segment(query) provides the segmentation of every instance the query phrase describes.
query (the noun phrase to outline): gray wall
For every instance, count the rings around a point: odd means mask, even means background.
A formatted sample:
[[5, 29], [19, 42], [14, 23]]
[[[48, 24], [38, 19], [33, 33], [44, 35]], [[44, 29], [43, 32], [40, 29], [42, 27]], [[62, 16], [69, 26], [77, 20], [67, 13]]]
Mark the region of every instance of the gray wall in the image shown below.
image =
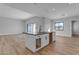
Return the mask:
[[18, 34], [23, 32], [24, 30], [23, 26], [24, 26], [23, 22], [19, 20], [16, 20], [5, 18], [0, 17], [0, 35], [4, 35], [13, 34]]
[[[61, 36], [71, 37], [72, 35], [72, 21], [68, 19], [63, 19], [65, 20], [55, 20], [51, 22], [52, 24], [52, 31], [54, 31], [56, 32], [56, 35]], [[55, 27], [54, 26], [54, 25], [56, 21], [63, 21], [64, 23], [64, 30], [62, 31], [55, 31]]]
[[79, 21], [75, 21], [72, 23], [73, 27], [72, 30], [73, 28], [73, 34], [79, 34]]
[[39, 32], [39, 27], [41, 24], [41, 29], [43, 30], [41, 30], [43, 33], [44, 29], [44, 22], [43, 18], [38, 17], [34, 17], [32, 18], [31, 18], [25, 21], [25, 32], [27, 32], [27, 24], [34, 24], [32, 23], [36, 24], [36, 32]]
[[49, 28], [51, 33], [51, 20], [47, 18], [44, 20], [44, 31], [47, 32], [48, 32]]
[[[40, 17], [34, 17], [32, 18], [31, 18], [26, 21], [25, 20], [25, 25], [29, 24], [30, 23], [36, 23], [37, 25], [36, 29], [38, 33], [39, 32], [39, 28], [40, 24], [42, 27], [42, 31], [48, 32], [49, 27], [50, 28], [50, 32], [56, 32], [56, 35], [61, 36], [71, 37], [72, 35], [72, 21], [70, 19], [58, 20], [51, 20], [47, 18], [44, 19]], [[63, 21], [64, 23], [64, 31], [55, 31], [55, 29], [54, 25], [56, 21]], [[25, 32], [27, 32], [27, 28], [26, 30], [27, 26], [25, 26]]]
[[[48, 32], [48, 29], [51, 28], [51, 22], [50, 19], [47, 18], [42, 18], [42, 17], [34, 17], [27, 20], [25, 21], [25, 24], [26, 26], [25, 26], [25, 32], [27, 32], [27, 24], [29, 24], [29, 23], [35, 23], [36, 24], [36, 30], [37, 30], [36, 32], [39, 32], [39, 27], [41, 25], [42, 27], [41, 28], [43, 29], [41, 30], [43, 32], [44, 31], [44, 32]], [[52, 30], [50, 29], [50, 30]]]
[[[56, 20], [52, 20], [52, 22], [50, 19], [39, 17], [35, 17], [31, 18], [26, 21], [16, 20], [5, 18], [0, 17], [0, 35], [14, 34], [20, 34], [18, 33], [26, 32], [27, 31], [26, 27], [27, 29], [26, 25], [30, 23], [36, 23], [37, 27], [36, 28], [37, 32], [39, 32], [39, 28], [40, 24], [42, 27], [42, 31], [48, 32], [49, 27], [51, 32], [52, 30], [52, 32], [55, 31], [55, 26], [54, 28], [55, 21], [58, 21]], [[68, 19], [63, 19], [65, 20], [58, 20], [59, 21], [64, 21], [64, 31], [56, 31], [56, 35], [63, 36], [71, 37], [72, 35], [72, 21]], [[79, 26], [78, 28], [79, 22], [75, 22], [77, 23], [74, 23], [74, 29], [73, 33], [75, 33], [79, 34]], [[25, 22], [25, 23], [24, 24], [24, 22]]]
[[27, 32], [27, 28], [26, 30], [27, 26], [26, 25], [30, 23], [35, 23], [37, 25], [36, 29], [38, 33], [39, 31], [39, 27], [41, 24], [42, 28], [41, 26], [42, 30], [40, 31], [44, 32], [43, 31], [47, 32], [51, 25], [50, 21], [51, 22], [49, 19], [40, 17], [34, 17], [29, 19], [25, 21], [18, 20], [6, 18], [0, 17], [0, 35], [4, 35], [13, 34], [18, 34], [23, 32]]

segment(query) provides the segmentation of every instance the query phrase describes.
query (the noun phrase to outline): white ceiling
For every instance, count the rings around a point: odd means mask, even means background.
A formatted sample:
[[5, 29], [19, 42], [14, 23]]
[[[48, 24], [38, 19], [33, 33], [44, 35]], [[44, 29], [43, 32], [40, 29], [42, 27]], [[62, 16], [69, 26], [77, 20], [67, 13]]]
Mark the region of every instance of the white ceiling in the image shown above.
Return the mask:
[[77, 3], [67, 4], [69, 3], [8, 3], [4, 4], [0, 4], [0, 16], [2, 17], [6, 17], [16, 19], [20, 19], [24, 20], [35, 16], [44, 17], [46, 17], [52, 19], [56, 19], [65, 18], [69, 17], [76, 16], [78, 17], [79, 13], [79, 4]]
[[0, 4], [0, 17], [5, 17], [15, 19], [24, 20], [28, 18], [33, 17], [33, 15], [27, 12], [25, 12], [22, 10], [21, 10], [14, 8], [8, 6], [3, 4]]

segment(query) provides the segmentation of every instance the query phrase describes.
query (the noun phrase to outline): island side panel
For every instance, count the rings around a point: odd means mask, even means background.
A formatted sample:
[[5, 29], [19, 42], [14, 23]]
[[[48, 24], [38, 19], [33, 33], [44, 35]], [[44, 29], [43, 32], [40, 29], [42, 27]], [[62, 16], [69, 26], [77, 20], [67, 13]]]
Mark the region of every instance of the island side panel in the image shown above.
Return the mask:
[[26, 44], [26, 48], [30, 49], [31, 51], [35, 52], [35, 48], [36, 42], [35, 41], [36, 37], [32, 35], [28, 35], [27, 33], [26, 37], [25, 41], [26, 40], [25, 46]]

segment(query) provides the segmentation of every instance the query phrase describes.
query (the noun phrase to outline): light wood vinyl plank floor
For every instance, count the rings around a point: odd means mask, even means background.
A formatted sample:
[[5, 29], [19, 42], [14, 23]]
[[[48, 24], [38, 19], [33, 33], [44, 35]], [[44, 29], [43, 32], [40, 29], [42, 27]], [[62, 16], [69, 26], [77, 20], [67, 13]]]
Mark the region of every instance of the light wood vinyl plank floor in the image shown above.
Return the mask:
[[77, 36], [71, 38], [63, 37], [56, 37], [56, 42], [51, 44], [46, 47], [35, 53], [30, 52], [29, 50], [25, 48], [25, 39], [28, 39], [26, 38], [25, 38], [25, 34], [19, 34], [17, 35], [8, 35], [0, 36], [0, 55], [79, 55], [79, 37]]

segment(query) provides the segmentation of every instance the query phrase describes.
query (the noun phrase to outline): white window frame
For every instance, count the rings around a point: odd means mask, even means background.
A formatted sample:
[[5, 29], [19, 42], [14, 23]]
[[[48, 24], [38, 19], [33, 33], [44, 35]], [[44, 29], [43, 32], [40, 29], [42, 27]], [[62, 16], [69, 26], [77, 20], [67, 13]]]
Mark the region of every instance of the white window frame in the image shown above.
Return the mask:
[[[64, 22], [62, 21], [60, 22], [56, 22], [55, 25], [55, 30], [58, 31], [64, 31]], [[63, 25], [60, 25], [61, 22]], [[57, 27], [56, 25], [57, 23]], [[59, 25], [58, 26], [58, 24], [59, 24]]]

